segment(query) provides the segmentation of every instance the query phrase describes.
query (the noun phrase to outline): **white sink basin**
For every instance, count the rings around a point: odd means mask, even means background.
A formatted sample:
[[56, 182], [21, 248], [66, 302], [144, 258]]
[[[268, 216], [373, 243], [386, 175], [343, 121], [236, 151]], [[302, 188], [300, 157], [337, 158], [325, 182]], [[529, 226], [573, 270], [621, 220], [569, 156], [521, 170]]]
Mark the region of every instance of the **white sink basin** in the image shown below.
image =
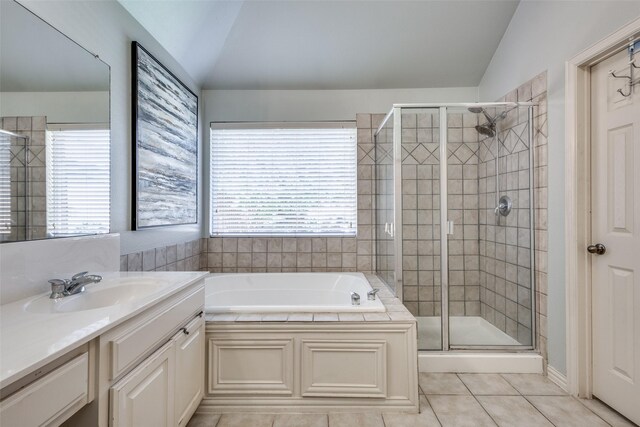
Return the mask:
[[143, 298], [159, 290], [167, 284], [163, 281], [157, 281], [150, 279], [143, 280], [137, 279], [125, 280], [126, 284], [123, 284], [121, 280], [108, 286], [101, 287], [101, 284], [89, 285], [86, 291], [82, 293], [62, 298], [56, 300], [50, 299], [48, 295], [43, 295], [35, 298], [26, 303], [24, 307], [25, 311], [36, 313], [57, 313], [72, 312], [96, 309], [114, 305], [127, 304], [141, 298]]

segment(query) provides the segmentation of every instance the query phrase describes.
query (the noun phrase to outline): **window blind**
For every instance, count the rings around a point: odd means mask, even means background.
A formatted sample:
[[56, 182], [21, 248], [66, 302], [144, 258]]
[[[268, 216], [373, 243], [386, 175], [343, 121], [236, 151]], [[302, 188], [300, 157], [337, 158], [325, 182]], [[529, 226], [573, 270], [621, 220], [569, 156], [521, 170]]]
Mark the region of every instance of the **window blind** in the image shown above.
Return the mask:
[[47, 132], [47, 231], [50, 236], [67, 236], [81, 234], [109, 233], [110, 201], [110, 159], [109, 130], [64, 126]]
[[0, 234], [9, 234], [11, 231], [11, 149], [11, 136], [1, 133], [0, 134]]
[[356, 130], [353, 124], [339, 123], [318, 123], [305, 125], [268, 125], [264, 124], [212, 124], [211, 135], [211, 235], [263, 235], [267, 236], [290, 235], [355, 235], [357, 222], [357, 155]]

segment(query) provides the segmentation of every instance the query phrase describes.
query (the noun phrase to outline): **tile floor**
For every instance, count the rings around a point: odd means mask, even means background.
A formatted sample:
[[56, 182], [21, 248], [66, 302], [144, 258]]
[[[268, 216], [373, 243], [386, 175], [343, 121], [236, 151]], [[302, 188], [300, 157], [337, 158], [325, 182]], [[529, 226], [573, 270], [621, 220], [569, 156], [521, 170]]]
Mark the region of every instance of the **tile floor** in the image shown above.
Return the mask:
[[372, 412], [354, 413], [305, 414], [204, 414], [194, 415], [187, 427], [428, 427], [432, 426], [455, 427], [508, 426], [520, 427], [537, 426], [574, 426], [578, 427], [619, 426], [635, 426], [627, 420], [597, 400], [588, 401], [571, 398], [544, 376], [532, 374], [437, 374], [419, 373], [421, 414], [381, 413]]

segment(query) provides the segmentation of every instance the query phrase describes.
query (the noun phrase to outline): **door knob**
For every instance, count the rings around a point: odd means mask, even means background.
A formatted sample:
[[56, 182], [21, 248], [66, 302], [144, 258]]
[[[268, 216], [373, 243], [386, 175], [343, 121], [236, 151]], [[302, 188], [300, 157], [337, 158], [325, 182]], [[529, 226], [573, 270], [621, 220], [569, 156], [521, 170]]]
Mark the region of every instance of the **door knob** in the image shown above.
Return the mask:
[[590, 245], [587, 247], [587, 251], [592, 254], [602, 255], [606, 252], [606, 248], [603, 244], [599, 243], [598, 243], [594, 245]]

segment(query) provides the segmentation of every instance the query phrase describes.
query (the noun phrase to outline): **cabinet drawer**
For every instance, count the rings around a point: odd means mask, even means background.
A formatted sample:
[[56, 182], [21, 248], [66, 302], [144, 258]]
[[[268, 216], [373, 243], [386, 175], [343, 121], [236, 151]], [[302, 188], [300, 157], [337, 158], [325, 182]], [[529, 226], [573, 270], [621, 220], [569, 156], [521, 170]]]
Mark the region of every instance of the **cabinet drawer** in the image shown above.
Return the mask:
[[36, 381], [2, 401], [0, 405], [0, 424], [4, 427], [25, 427], [47, 425], [59, 425], [88, 402], [89, 376], [89, 355], [85, 352]]
[[366, 397], [385, 398], [387, 393], [386, 341], [348, 341], [302, 340], [301, 383], [302, 397]]
[[142, 357], [161, 342], [163, 338], [169, 339], [171, 334], [176, 330], [176, 326], [181, 325], [189, 317], [202, 308], [204, 300], [204, 288], [199, 288], [198, 290], [186, 296], [172, 306], [148, 316], [120, 335], [116, 336], [110, 340], [111, 365], [110, 370], [110, 380], [114, 379], [131, 367]]

